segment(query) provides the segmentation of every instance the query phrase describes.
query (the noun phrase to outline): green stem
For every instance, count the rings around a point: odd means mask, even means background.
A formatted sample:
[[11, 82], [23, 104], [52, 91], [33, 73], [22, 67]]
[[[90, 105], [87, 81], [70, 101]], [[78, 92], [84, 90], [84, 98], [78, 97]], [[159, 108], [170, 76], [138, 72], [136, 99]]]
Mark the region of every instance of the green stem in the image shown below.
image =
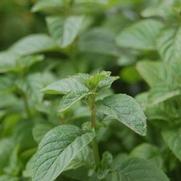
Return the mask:
[[[90, 103], [91, 119], [91, 126], [95, 132], [96, 126], [96, 109], [95, 98], [95, 94], [92, 94], [90, 97]], [[92, 146], [95, 160], [96, 164], [99, 164], [100, 160], [99, 151], [98, 145], [96, 139], [97, 138], [95, 138], [92, 143]]]
[[27, 95], [26, 97], [25, 93], [23, 93], [23, 99], [25, 108], [28, 118], [31, 118], [31, 113], [28, 102]]

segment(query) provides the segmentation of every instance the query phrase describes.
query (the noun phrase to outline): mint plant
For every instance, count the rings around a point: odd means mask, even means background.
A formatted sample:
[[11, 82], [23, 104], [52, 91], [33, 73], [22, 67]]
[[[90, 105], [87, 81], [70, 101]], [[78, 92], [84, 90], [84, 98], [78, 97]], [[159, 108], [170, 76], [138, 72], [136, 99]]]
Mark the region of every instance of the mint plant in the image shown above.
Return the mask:
[[[146, 118], [138, 103], [134, 99], [127, 95], [123, 94], [114, 94], [101, 96], [101, 92], [106, 89], [109, 89], [113, 81], [114, 81], [118, 78], [110, 76], [110, 72], [100, 72], [92, 75], [86, 74], [80, 74], [54, 82], [42, 90], [47, 94], [58, 94], [63, 96], [57, 109], [59, 113], [67, 111], [79, 101], [81, 101], [90, 108], [90, 119], [79, 127], [74, 124], [64, 124], [51, 129], [42, 139], [35, 154], [28, 164], [27, 169], [31, 170], [31, 174], [32, 180], [52, 181], [59, 177], [60, 178], [69, 178], [71, 174], [71, 170], [75, 171], [80, 168], [85, 172], [85, 177], [79, 178], [79, 180], [85, 180], [85, 178], [89, 180], [117, 180], [130, 178], [134, 178], [136, 180], [144, 180], [145, 177], [154, 180], [168, 180], [161, 170], [143, 160], [132, 158], [128, 156], [121, 158], [119, 163], [113, 163], [117, 162], [117, 158], [115, 158], [108, 152], [104, 152], [101, 154], [99, 150], [99, 144], [97, 140], [97, 135], [101, 127], [102, 121], [106, 119], [114, 119], [122, 123], [140, 135], [146, 135]], [[143, 178], [142, 171], [144, 169], [145, 174]], [[135, 169], [139, 171], [134, 174]]]
[[1, 0], [0, 5], [1, 16], [0, 53], [0, 181], [115, 181], [126, 181], [130, 180], [137, 181], [181, 181], [180, 169], [181, 151], [180, 97], [181, 93], [180, 84], [181, 71], [180, 54], [181, 50], [180, 41], [180, 0], [137, 0], [133, 1], [127, 0], [41, 0], [33, 1]]

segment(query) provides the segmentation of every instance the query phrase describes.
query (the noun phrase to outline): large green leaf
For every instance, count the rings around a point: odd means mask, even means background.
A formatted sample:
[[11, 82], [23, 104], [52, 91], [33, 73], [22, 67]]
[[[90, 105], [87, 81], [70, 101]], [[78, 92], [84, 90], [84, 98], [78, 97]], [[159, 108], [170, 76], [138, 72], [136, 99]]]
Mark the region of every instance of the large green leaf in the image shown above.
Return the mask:
[[171, 130], [173, 129], [163, 131], [162, 134], [163, 138], [165, 142], [175, 155], [181, 162], [181, 129], [177, 128], [179, 129], [175, 129]]
[[57, 42], [60, 46], [60, 47], [64, 48], [71, 44], [75, 39], [79, 33], [82, 27], [82, 24], [84, 20], [84, 17], [82, 16], [70, 16], [66, 18], [63, 18], [59, 16], [55, 16], [57, 17], [48, 17], [47, 19], [47, 23], [49, 31], [52, 36]]
[[181, 54], [181, 27], [173, 27], [175, 28], [170, 28], [163, 31], [159, 37], [157, 42], [157, 46], [158, 52], [159, 52], [162, 59], [166, 62], [171, 62], [175, 61], [180, 60]]
[[129, 158], [124, 160], [119, 164], [119, 165], [116, 170], [112, 172], [112, 174], [108, 177], [107, 181], [147, 181], [169, 181], [169, 180], [162, 170], [158, 168], [153, 164], [150, 162], [143, 159], [135, 158]]
[[145, 135], [146, 133], [146, 118], [139, 104], [131, 97], [125, 94], [116, 94], [118, 95], [114, 95], [107, 97], [101, 101], [100, 100], [99, 111], [100, 111], [105, 114], [111, 118], [115, 119], [126, 125], [128, 127], [137, 133], [141, 135]]
[[126, 47], [131, 48], [143, 50], [155, 50], [156, 44], [156, 40], [163, 26], [163, 25], [160, 21], [149, 19], [147, 20], [143, 20], [135, 24], [134, 24], [127, 28], [122, 32], [118, 35], [117, 40], [117, 44], [122, 47]]
[[49, 131], [42, 140], [39, 146], [38, 150], [36, 154], [36, 159], [34, 164], [34, 168], [33, 181], [52, 181], [56, 179], [63, 171], [67, 170], [72, 161], [80, 154], [82, 150], [86, 148], [89, 143], [94, 139], [94, 134], [90, 132], [88, 133], [81, 133], [81, 131], [78, 127], [70, 125], [62, 125], [64, 126], [59, 126]]

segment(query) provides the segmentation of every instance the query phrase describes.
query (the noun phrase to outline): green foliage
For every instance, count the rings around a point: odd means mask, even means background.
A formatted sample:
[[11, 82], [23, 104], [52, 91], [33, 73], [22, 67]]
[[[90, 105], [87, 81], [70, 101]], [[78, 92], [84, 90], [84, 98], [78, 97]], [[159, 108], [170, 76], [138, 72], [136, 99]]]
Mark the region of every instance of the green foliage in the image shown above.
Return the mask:
[[133, 0], [32, 0], [28, 1], [2, 0], [0, 4], [2, 32], [0, 36], [1, 43], [0, 64], [0, 181], [104, 181], [181, 181], [180, 165], [181, 157], [181, 53], [180, 12], [181, 4], [180, 0]]

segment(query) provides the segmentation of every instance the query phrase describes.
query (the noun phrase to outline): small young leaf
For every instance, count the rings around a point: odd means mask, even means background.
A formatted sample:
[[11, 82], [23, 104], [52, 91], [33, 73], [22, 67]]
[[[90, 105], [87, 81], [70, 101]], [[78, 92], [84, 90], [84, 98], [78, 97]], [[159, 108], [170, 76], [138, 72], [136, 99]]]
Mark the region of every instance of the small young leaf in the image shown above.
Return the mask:
[[145, 135], [146, 133], [146, 118], [139, 104], [131, 97], [127, 95], [123, 94], [116, 94], [118, 95], [114, 95], [107, 97], [101, 101], [100, 102], [99, 107], [99, 111], [105, 114], [111, 118], [115, 119], [126, 125], [128, 127], [137, 133], [141, 135]]
[[85, 82], [86, 82], [87, 87], [89, 87], [89, 89], [100, 89], [109, 88], [113, 82], [119, 78], [120, 77], [112, 76], [111, 77], [111, 72], [107, 71], [101, 71], [103, 72], [96, 73], [92, 75], [91, 75], [87, 78]]

